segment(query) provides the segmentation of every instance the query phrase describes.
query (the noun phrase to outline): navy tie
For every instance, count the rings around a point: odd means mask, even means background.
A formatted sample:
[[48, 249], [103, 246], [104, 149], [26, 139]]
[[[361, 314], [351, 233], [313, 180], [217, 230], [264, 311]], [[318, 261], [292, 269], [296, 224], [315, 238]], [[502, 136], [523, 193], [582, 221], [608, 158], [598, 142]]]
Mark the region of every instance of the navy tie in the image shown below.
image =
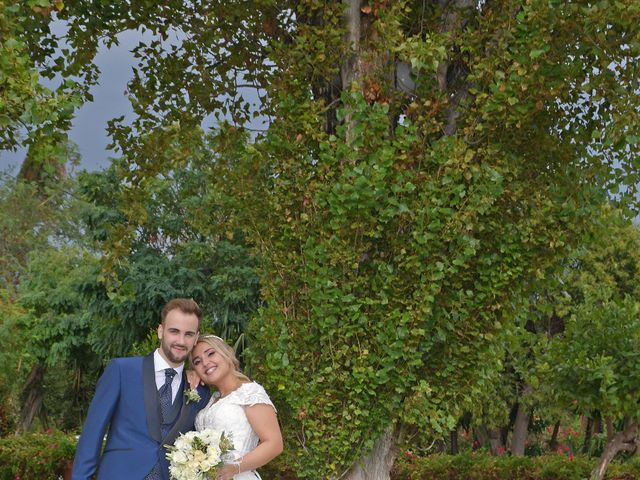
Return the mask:
[[[162, 419], [162, 424], [166, 423], [171, 409], [172, 403], [172, 394], [171, 385], [174, 377], [177, 373], [174, 369], [168, 368], [164, 370], [165, 374], [165, 382], [163, 386], [159, 389], [159, 395]], [[163, 436], [167, 433], [163, 432]]]
[[[166, 420], [170, 412], [172, 404], [172, 392], [171, 385], [174, 377], [177, 373], [174, 369], [170, 368], [164, 369], [165, 377], [165, 383], [158, 389], [161, 411], [161, 433], [163, 438], [166, 436], [169, 430], [169, 425], [165, 425]], [[151, 471], [145, 478], [145, 480], [159, 480], [162, 478], [159, 463], [157, 463]]]

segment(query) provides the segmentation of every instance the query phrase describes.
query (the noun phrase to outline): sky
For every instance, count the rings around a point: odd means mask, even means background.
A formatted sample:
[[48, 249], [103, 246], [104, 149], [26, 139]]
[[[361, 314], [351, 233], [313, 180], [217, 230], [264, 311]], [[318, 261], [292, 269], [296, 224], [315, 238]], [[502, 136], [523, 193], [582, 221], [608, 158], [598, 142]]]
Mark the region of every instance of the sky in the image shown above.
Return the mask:
[[[132, 66], [136, 63], [130, 51], [142, 38], [141, 34], [135, 31], [127, 31], [119, 34], [120, 45], [109, 48], [104, 47], [100, 48], [96, 56], [96, 62], [102, 73], [98, 84], [91, 89], [95, 101], [84, 104], [77, 112], [70, 133], [70, 139], [78, 145], [82, 160], [78, 169], [97, 170], [103, 169], [109, 164], [108, 157], [115, 154], [106, 149], [109, 141], [106, 131], [107, 121], [121, 115], [129, 115], [132, 111], [129, 102], [125, 95], [126, 84], [132, 77]], [[0, 170], [12, 169], [16, 174], [25, 155], [25, 150], [14, 152], [0, 151]]]

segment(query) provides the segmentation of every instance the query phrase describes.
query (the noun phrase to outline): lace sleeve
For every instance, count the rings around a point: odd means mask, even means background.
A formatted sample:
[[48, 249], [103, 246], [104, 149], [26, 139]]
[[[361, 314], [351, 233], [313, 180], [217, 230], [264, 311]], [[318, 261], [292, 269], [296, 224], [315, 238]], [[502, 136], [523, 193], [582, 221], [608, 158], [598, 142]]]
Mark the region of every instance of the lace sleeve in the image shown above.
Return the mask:
[[258, 404], [266, 404], [272, 406], [277, 411], [275, 407], [263, 387], [257, 383], [254, 382], [245, 384], [237, 391], [233, 402], [245, 406], [252, 406]]

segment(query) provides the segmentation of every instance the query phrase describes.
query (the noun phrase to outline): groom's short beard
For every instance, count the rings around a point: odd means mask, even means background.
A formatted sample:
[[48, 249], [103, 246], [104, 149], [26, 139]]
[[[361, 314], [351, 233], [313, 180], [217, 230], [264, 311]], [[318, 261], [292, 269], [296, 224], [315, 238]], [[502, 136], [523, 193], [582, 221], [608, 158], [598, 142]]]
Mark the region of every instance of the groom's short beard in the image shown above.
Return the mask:
[[167, 346], [163, 345], [162, 348], [164, 352], [167, 359], [174, 363], [183, 363], [186, 359], [188, 356], [188, 348], [187, 350], [185, 346], [185, 352], [183, 356], [179, 358], [175, 356], [171, 350], [171, 346]]

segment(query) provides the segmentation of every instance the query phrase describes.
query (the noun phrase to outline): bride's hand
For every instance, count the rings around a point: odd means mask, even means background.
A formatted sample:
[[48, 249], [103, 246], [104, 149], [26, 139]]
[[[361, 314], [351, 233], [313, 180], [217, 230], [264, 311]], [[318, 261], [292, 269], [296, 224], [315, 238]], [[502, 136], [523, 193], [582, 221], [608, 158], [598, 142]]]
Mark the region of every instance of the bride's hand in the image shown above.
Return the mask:
[[191, 389], [194, 390], [201, 384], [205, 385], [204, 384], [194, 370], [186, 370], [186, 372], [187, 380]]
[[240, 473], [239, 469], [237, 464], [226, 464], [218, 470], [217, 480], [232, 480], [234, 476]]

